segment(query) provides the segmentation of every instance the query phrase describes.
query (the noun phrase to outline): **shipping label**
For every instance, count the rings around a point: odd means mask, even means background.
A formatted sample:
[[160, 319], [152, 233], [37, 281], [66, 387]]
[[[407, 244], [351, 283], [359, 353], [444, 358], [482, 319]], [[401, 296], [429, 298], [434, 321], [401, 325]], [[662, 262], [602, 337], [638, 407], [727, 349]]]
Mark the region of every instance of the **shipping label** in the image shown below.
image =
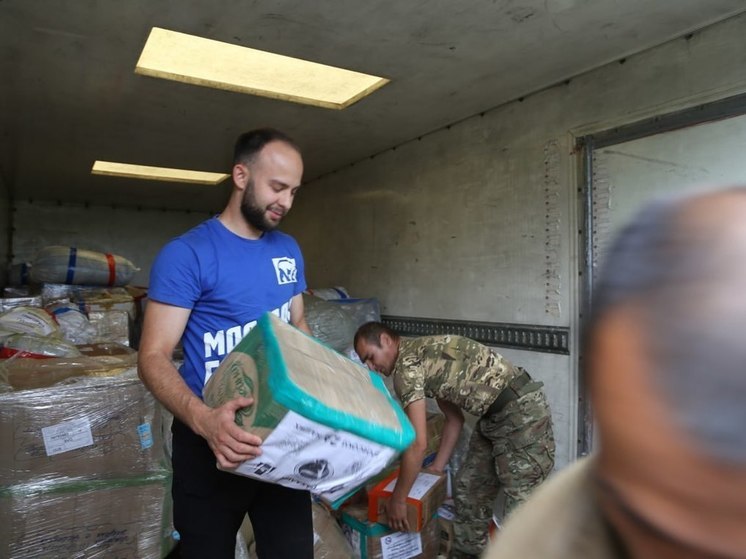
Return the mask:
[[420, 533], [404, 532], [397, 532], [381, 537], [381, 543], [382, 555], [383, 559], [409, 559], [422, 553], [422, 541]]
[[334, 501], [382, 470], [397, 453], [392, 449], [352, 434], [317, 423], [290, 410], [262, 444], [262, 455], [241, 464], [234, 472], [291, 487], [304, 489]]
[[42, 428], [42, 433], [47, 455], [50, 456], [93, 445], [93, 440], [90, 422], [86, 419], [79, 419], [63, 422], [55, 425]]

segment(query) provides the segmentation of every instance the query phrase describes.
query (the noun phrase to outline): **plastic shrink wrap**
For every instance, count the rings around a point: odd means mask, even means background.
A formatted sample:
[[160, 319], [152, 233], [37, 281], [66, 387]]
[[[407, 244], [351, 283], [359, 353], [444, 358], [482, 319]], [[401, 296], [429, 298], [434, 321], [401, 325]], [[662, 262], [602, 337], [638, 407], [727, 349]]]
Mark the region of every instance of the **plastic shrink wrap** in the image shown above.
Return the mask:
[[31, 268], [31, 280], [36, 283], [54, 283], [101, 286], [120, 286], [128, 284], [138, 269], [132, 262], [122, 256], [65, 246], [47, 246], [39, 251], [33, 260]]
[[[171, 471], [165, 456], [160, 407], [138, 379], [131, 356], [129, 367], [122, 367], [128, 358], [108, 355], [101, 358], [84, 357], [73, 360], [49, 360], [18, 359], [6, 361], [0, 370], [6, 391], [0, 394], [0, 514], [0, 557], [12, 559], [44, 557], [69, 557], [139, 559], [161, 559], [173, 545], [170, 506]], [[37, 388], [14, 390], [7, 382], [11, 378], [18, 385], [33, 385]], [[60, 372], [70, 366], [74, 372]]]
[[48, 305], [44, 308], [54, 316], [59, 326], [62, 337], [76, 345], [92, 343], [96, 338], [96, 327], [92, 325], [85, 313], [81, 311], [78, 306], [67, 300], [62, 300]]
[[304, 293], [304, 307], [306, 320], [314, 336], [325, 344], [355, 360], [353, 344], [355, 333], [358, 327], [366, 322], [380, 320], [380, 308], [377, 300], [373, 298], [326, 300]]

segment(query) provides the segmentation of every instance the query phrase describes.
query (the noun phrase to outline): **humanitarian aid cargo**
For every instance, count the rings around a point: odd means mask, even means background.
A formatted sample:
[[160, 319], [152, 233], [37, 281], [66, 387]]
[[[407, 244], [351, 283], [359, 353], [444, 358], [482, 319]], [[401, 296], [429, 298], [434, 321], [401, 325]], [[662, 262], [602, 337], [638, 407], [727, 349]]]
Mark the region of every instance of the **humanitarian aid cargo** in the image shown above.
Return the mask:
[[231, 472], [291, 487], [307, 489], [330, 503], [337, 500], [382, 470], [414, 440], [414, 431], [407, 418], [386, 389], [381, 378], [268, 312], [222, 362], [205, 387], [204, 398], [208, 405], [216, 407], [238, 396], [252, 396], [254, 404], [236, 412], [236, 424], [263, 439], [261, 456], [244, 462]]
[[[446, 498], [446, 480], [445, 475], [424, 471], [420, 471], [406, 498], [407, 520], [411, 531], [421, 531], [434, 515]], [[393, 493], [394, 488], [398, 479], [399, 471], [397, 470], [381, 481], [368, 492], [368, 521], [387, 524], [386, 505]]]

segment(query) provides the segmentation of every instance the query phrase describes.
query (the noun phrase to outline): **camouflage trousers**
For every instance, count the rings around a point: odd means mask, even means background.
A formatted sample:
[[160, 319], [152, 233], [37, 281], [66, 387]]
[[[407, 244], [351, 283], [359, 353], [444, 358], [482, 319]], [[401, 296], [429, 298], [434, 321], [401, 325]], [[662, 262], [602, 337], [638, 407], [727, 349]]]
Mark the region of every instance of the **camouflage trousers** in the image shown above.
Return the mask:
[[449, 557], [453, 559], [469, 559], [479, 557], [486, 547], [488, 526], [493, 514], [493, 506], [500, 492], [504, 498], [503, 511], [495, 511], [503, 519], [519, 504], [527, 498], [528, 494], [550, 474], [554, 466], [555, 448], [550, 410], [540, 382], [531, 382], [518, 392], [518, 397], [506, 404], [502, 410], [481, 417], [476, 424], [464, 461], [456, 476], [454, 490], [456, 513], [453, 548]]

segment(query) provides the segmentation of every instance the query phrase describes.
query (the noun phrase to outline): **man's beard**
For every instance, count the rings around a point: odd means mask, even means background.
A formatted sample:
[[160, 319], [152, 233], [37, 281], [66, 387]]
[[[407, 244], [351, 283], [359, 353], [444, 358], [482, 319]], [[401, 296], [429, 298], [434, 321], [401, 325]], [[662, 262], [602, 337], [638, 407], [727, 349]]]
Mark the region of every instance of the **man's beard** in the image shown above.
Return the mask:
[[266, 209], [260, 208], [256, 203], [254, 192], [254, 181], [249, 179], [240, 208], [242, 215], [249, 224], [256, 229], [263, 232], [268, 232], [273, 230], [280, 224], [271, 222], [265, 217]]

